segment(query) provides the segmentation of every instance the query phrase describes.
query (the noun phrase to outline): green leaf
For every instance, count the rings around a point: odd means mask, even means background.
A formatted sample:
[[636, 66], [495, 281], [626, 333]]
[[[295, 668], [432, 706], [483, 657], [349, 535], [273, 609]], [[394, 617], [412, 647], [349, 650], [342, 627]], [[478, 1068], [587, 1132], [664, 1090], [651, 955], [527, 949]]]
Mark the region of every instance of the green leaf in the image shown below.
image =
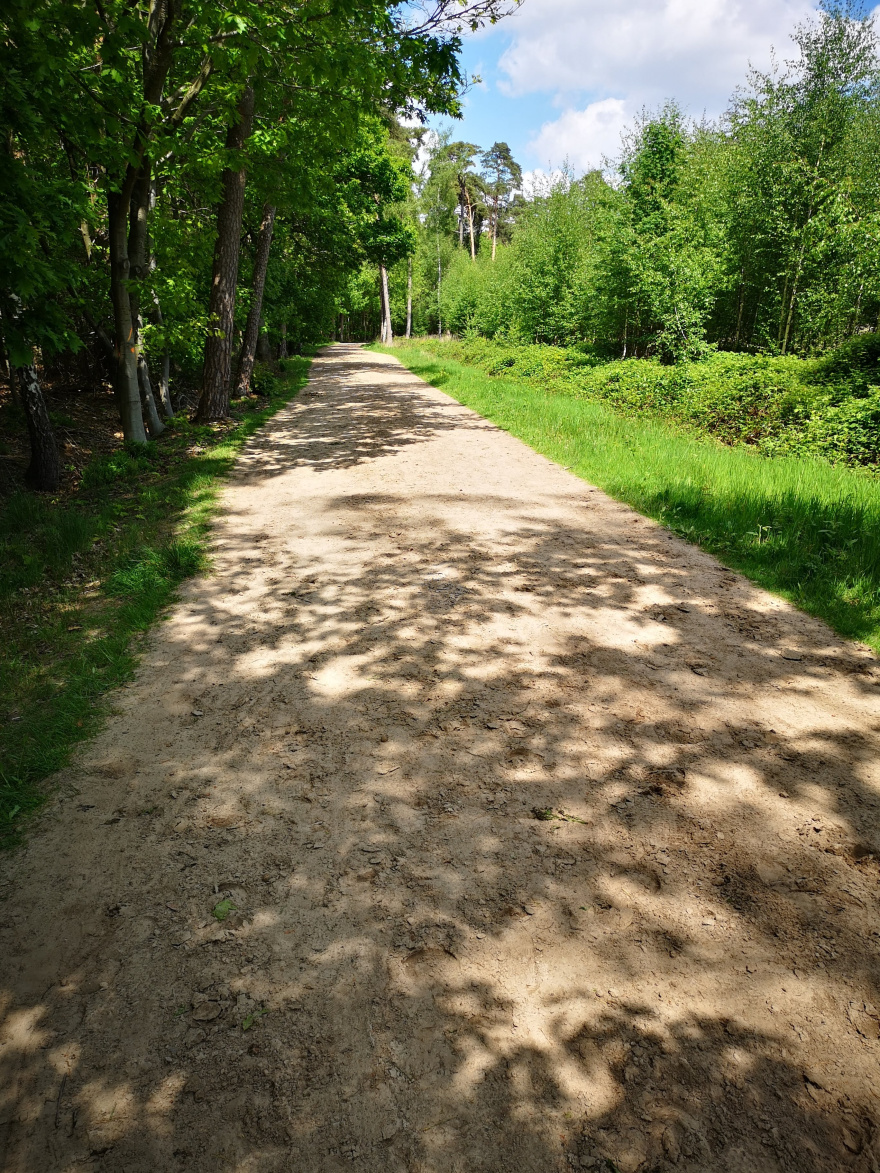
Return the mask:
[[259, 1018], [267, 1014], [269, 1010], [261, 1009], [251, 1013], [242, 1021], [241, 1026], [243, 1031], [247, 1031], [251, 1029]]

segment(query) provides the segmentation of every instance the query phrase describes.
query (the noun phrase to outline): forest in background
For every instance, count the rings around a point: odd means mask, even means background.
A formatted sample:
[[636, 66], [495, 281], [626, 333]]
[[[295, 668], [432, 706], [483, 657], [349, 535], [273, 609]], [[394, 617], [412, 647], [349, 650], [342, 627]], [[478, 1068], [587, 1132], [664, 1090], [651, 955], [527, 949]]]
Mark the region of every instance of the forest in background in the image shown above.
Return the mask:
[[420, 124], [430, 112], [456, 116], [463, 82], [458, 63], [462, 33], [502, 16], [517, 0], [431, 0], [415, 5], [394, 0], [73, 0], [9, 0], [0, 14], [0, 123], [0, 320], [3, 363], [11, 396], [4, 406], [7, 435], [24, 414], [32, 450], [26, 479], [33, 488], [56, 490], [68, 469], [42, 389], [47, 384], [56, 396], [112, 388], [122, 441], [131, 446], [157, 438], [180, 408], [202, 423], [227, 417], [231, 396], [249, 392], [256, 361], [280, 359], [331, 333], [349, 278], [367, 264], [375, 275], [412, 251], [412, 228], [395, 210], [408, 199], [410, 171], [407, 150], [395, 146], [399, 118]]
[[476, 335], [513, 342], [575, 346], [596, 359], [653, 358], [665, 363], [700, 358], [715, 350], [782, 355], [817, 355], [880, 325], [880, 78], [875, 21], [857, 17], [854, 9], [831, 5], [793, 31], [793, 53], [767, 73], [751, 72], [718, 122], [690, 121], [674, 103], [643, 113], [625, 135], [619, 157], [581, 178], [565, 173], [524, 199], [519, 169], [503, 142], [487, 149], [441, 137], [426, 144], [426, 154], [410, 209], [417, 238], [416, 256], [391, 270], [394, 331], [406, 333], [408, 276], [412, 271], [412, 333]]

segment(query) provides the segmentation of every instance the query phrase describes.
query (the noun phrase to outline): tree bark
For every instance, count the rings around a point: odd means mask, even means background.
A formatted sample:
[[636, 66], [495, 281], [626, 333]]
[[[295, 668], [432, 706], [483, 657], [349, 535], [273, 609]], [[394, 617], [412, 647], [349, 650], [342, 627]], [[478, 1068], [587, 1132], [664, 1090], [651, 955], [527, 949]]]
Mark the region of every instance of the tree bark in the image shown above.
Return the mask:
[[177, 0], [156, 0], [151, 4], [147, 39], [142, 48], [143, 76], [143, 98], [142, 113], [129, 142], [129, 160], [116, 186], [109, 178], [108, 188], [108, 223], [111, 301], [114, 314], [114, 389], [126, 442], [146, 443], [146, 434], [142, 417], [138, 373], [137, 310], [133, 315], [128, 285], [131, 274], [128, 231], [132, 199], [140, 181], [146, 176], [147, 187], [141, 228], [145, 237], [148, 211], [149, 177], [148, 148], [152, 135], [151, 110], [160, 104], [166, 79], [174, 58], [175, 46], [172, 35], [178, 12]]
[[382, 267], [380, 267], [380, 340], [384, 345], [386, 341], [386, 329], [387, 319], [385, 301], [385, 287], [382, 278]]
[[410, 339], [412, 328], [412, 291], [413, 287], [412, 272], [412, 258], [408, 257], [407, 288], [407, 312], [405, 337]]
[[383, 342], [389, 345], [393, 342], [393, 337], [387, 269], [383, 264], [380, 269], [384, 318], [382, 334]]
[[[166, 344], [163, 350], [161, 361], [161, 373], [159, 379], [159, 398], [164, 412], [167, 419], [174, 419], [174, 412], [170, 392], [170, 355]], [[161, 327], [164, 323], [159, 300], [154, 290], [153, 295], [154, 310], [153, 315], [155, 323]]]
[[108, 220], [111, 298], [114, 315], [114, 390], [121, 419], [125, 442], [146, 443], [147, 437], [142, 416], [138, 374], [137, 334], [133, 318], [129, 289], [130, 263], [128, 251], [128, 214], [131, 192], [124, 189], [120, 192], [108, 192]]
[[37, 373], [34, 364], [16, 368], [16, 375], [22, 405], [25, 413], [31, 452], [31, 460], [25, 475], [26, 482], [33, 488], [40, 491], [56, 491], [60, 485], [61, 471], [59, 452]]
[[266, 202], [263, 209], [254, 265], [252, 300], [246, 324], [242, 346], [239, 357], [236, 381], [236, 394], [240, 396], [248, 393], [258, 344], [264, 290], [273, 233], [276, 207]]
[[164, 432], [165, 427], [158, 413], [147, 360], [143, 352], [138, 353], [138, 373], [139, 389], [143, 415], [145, 419], [148, 433], [151, 439], [155, 439]]
[[273, 365], [273, 358], [271, 348], [268, 337], [264, 330], [265, 323], [262, 319], [259, 324], [259, 329], [256, 350], [256, 357], [257, 361], [269, 366]]
[[138, 384], [142, 411], [150, 438], [156, 439], [165, 429], [157, 410], [146, 358], [142, 352], [143, 322], [141, 311], [141, 284], [148, 274], [150, 263], [148, 233], [148, 218], [152, 203], [151, 163], [145, 159], [133, 189], [129, 210], [128, 254], [130, 275], [129, 292], [131, 318], [135, 328], [136, 359]]
[[281, 336], [279, 346], [279, 359], [284, 359], [288, 358], [287, 333], [287, 324], [282, 322], [280, 329]]
[[[163, 350], [161, 358], [161, 371], [158, 390], [158, 397], [166, 417], [169, 421], [174, 418], [174, 410], [171, 402], [170, 387], [170, 356], [166, 340], [163, 346]], [[153, 311], [152, 316], [154, 323], [161, 328], [164, 324], [158, 295], [153, 288], [152, 293]], [[155, 179], [151, 179], [149, 186], [149, 208], [150, 214], [154, 210], [157, 199], [157, 187]], [[151, 241], [149, 246], [147, 267], [150, 274], [156, 270], [156, 260]]]
[[[235, 303], [246, 175], [245, 167], [231, 168], [223, 170], [223, 193], [217, 216], [218, 235], [215, 248], [209, 306], [209, 317], [212, 332], [206, 340], [202, 390], [195, 418], [200, 422], [225, 418], [228, 414], [231, 386], [231, 364]], [[236, 121], [227, 131], [226, 148], [231, 151], [241, 151], [251, 132], [254, 112], [254, 91], [249, 85], [239, 101]]]

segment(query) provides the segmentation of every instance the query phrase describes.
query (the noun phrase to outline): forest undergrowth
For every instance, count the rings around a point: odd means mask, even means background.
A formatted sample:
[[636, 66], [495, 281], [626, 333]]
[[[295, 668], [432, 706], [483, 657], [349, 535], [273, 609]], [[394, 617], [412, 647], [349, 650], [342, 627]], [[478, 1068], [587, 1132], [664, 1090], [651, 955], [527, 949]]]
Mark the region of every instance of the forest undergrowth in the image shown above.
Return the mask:
[[[754, 447], [725, 445], [710, 429], [699, 435], [694, 422], [672, 412], [664, 419], [646, 410], [641, 398], [588, 397], [584, 381], [572, 376], [563, 354], [550, 347], [526, 347], [514, 362], [500, 366], [513, 356], [496, 345], [494, 367], [488, 357], [492, 345], [481, 339], [472, 344], [423, 339], [395, 343], [391, 352], [410, 370], [545, 455], [683, 537], [715, 554], [722, 562], [829, 623], [837, 632], [880, 650], [880, 481], [871, 469], [841, 466], [815, 455], [763, 455]], [[637, 386], [640, 367], [657, 371], [651, 363], [612, 364], [627, 369], [625, 386]], [[556, 377], [535, 365], [538, 359], [556, 368]], [[533, 353], [529, 368], [524, 353]]]
[[0, 639], [5, 651], [0, 666], [0, 716], [4, 729], [0, 754], [0, 845], [17, 843], [24, 818], [39, 808], [47, 795], [43, 780], [66, 764], [75, 745], [95, 733], [107, 714], [106, 693], [131, 677], [137, 662], [139, 641], [172, 599], [180, 582], [207, 567], [209, 531], [220, 487], [244, 441], [304, 386], [311, 359], [299, 357], [284, 360], [282, 376], [265, 384], [265, 394], [234, 399], [228, 421], [196, 425], [178, 415], [157, 443], [131, 446], [95, 456], [84, 469], [77, 489], [63, 501], [23, 492], [12, 493], [0, 507]]

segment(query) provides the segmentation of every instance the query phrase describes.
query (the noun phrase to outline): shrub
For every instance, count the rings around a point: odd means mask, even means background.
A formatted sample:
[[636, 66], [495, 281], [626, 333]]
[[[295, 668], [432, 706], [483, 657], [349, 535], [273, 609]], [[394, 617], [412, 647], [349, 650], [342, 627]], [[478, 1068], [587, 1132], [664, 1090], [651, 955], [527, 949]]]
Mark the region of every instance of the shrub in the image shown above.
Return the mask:
[[420, 340], [419, 345], [485, 371], [490, 376], [528, 382], [546, 391], [605, 402], [620, 413], [661, 417], [730, 445], [750, 445], [767, 455], [818, 455], [832, 462], [873, 466], [880, 463], [880, 334], [866, 334], [850, 340], [833, 353], [814, 360], [773, 356], [713, 352], [699, 360], [668, 365], [654, 359], [601, 360], [589, 347], [567, 348], [473, 337], [447, 342]]

